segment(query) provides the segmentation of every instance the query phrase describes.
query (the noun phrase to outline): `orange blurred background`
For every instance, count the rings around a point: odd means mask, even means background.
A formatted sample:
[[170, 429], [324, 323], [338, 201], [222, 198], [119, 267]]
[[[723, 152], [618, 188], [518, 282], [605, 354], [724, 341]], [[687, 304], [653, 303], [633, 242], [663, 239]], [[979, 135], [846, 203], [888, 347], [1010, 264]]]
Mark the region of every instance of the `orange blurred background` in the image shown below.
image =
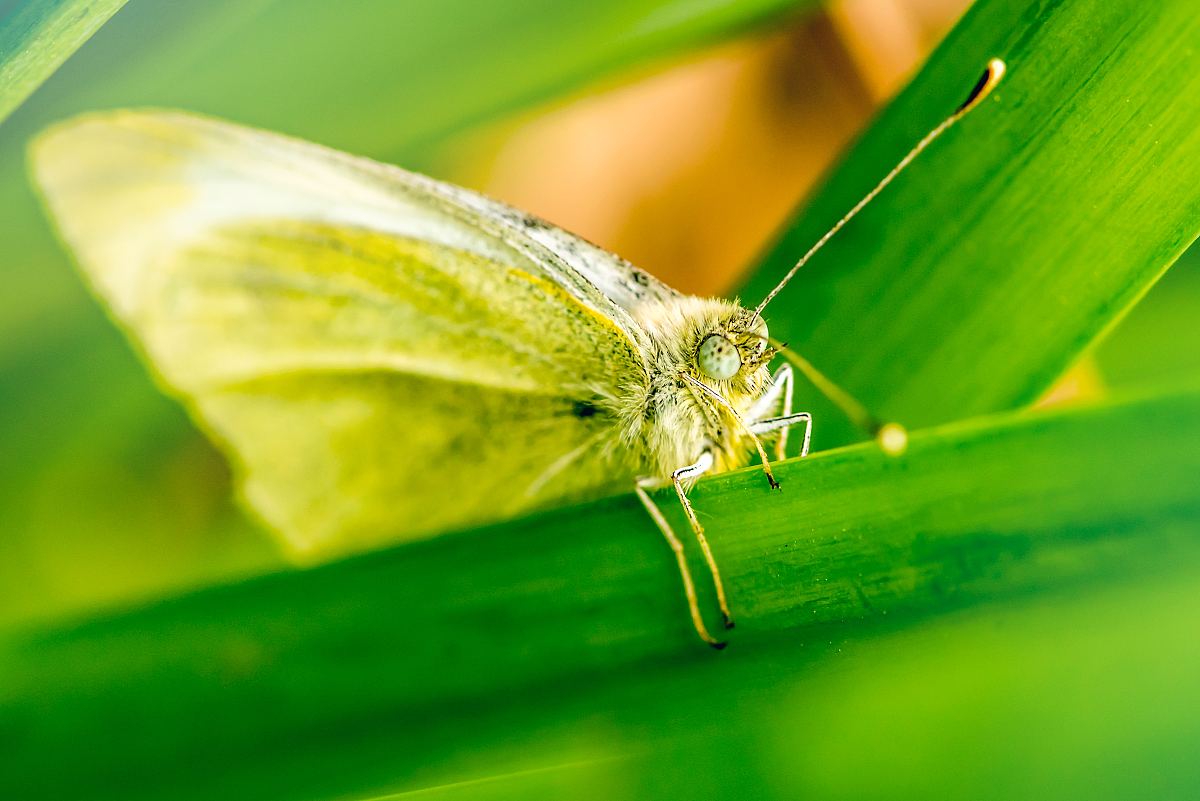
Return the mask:
[[729, 290], [794, 207], [799, 203], [880, 105], [901, 87], [969, 4], [964, 0], [842, 0], [808, 15], [787, 29], [728, 43], [665, 69], [651, 67], [641, 76], [623, 76], [619, 85], [587, 89], [586, 94], [535, 110], [469, 138], [448, 152], [443, 172], [454, 180], [536, 213], [619, 254], [685, 292], [717, 295]]

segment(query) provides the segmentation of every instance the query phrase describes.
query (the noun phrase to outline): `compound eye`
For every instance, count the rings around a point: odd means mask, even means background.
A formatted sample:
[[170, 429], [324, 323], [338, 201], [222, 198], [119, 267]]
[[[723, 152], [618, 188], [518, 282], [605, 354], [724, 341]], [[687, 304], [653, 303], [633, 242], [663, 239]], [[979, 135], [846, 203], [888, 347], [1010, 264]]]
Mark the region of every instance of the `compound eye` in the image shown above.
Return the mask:
[[720, 380], [732, 378], [742, 367], [741, 356], [736, 346], [723, 336], [716, 334], [710, 334], [702, 342], [698, 350], [697, 358], [698, 366], [703, 373], [710, 378]]

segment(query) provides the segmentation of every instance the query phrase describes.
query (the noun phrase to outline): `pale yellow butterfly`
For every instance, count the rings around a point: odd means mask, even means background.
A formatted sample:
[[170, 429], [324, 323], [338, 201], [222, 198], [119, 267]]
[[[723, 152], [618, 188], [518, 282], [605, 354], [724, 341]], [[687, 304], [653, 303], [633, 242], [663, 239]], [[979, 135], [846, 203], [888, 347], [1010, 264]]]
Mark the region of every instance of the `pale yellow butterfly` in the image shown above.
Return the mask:
[[[145, 351], [148, 361], [235, 464], [245, 499], [297, 557], [311, 560], [421, 537], [632, 486], [677, 555], [694, 628], [707, 643], [723, 645], [705, 629], [681, 544], [646, 490], [672, 483], [707, 559], [727, 626], [733, 625], [717, 565], [684, 490], [701, 474], [744, 466], [756, 452], [775, 486], [762, 437], [773, 436], [781, 457], [789, 426], [804, 425], [802, 455], [808, 451], [811, 417], [792, 411], [792, 369], [767, 370], [774, 354], [761, 311], [805, 261], [939, 134], [976, 105], [999, 79], [1004, 65], [995, 60], [967, 103], [931, 133], [793, 268], [774, 291], [753, 311], [728, 300], [683, 295], [619, 258], [545, 222], [459, 187], [286, 137], [177, 112], [117, 111], [84, 116], [45, 131], [32, 146], [33, 170], [49, 208], [97, 293]], [[876, 429], [860, 406], [796, 357], [796, 364], [853, 416]], [[903, 429], [882, 428], [884, 446], [902, 449]]]

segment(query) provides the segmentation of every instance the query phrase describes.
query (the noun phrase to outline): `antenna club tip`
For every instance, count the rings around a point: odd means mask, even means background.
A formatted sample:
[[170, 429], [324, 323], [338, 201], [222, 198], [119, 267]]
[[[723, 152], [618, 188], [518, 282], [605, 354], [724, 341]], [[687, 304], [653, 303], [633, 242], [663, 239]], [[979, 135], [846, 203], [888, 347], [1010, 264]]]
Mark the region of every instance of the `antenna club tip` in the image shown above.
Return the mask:
[[1004, 61], [998, 58], [992, 58], [988, 62], [983, 73], [967, 98], [950, 119], [957, 120], [979, 105], [992, 91], [999, 83], [1004, 76], [1007, 67]]
[[999, 58], [992, 58], [988, 61], [985, 73], [985, 86], [982, 91], [980, 97], [976, 100], [980, 101], [994, 89], [999, 84], [1006, 74], [1007, 66], [1005, 62]]
[[890, 456], [901, 456], [908, 448], [908, 433], [905, 427], [898, 423], [890, 422], [881, 426], [876, 433], [876, 440], [883, 451]]

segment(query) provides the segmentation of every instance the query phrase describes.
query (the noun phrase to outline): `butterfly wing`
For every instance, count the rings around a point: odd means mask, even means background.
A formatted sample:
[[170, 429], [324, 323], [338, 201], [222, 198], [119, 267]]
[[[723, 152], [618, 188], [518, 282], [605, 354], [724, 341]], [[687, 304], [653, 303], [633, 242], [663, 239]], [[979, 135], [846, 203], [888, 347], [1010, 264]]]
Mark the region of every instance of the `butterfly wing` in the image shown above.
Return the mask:
[[245, 498], [299, 554], [324, 554], [358, 549], [509, 515], [540, 504], [593, 492], [631, 469], [611, 445], [622, 395], [647, 381], [637, 325], [585, 277], [513, 225], [429, 179], [264, 132], [181, 114], [117, 112], [66, 123], [41, 136], [32, 152], [35, 175], [56, 220], [93, 284], [143, 348], [167, 385], [179, 393], [240, 469]]
[[491, 199], [452, 185], [439, 184], [439, 189], [448, 200], [461, 206], [477, 210], [480, 214], [496, 221], [541, 247], [566, 269], [583, 277], [622, 311], [635, 314], [644, 304], [677, 300], [682, 297], [680, 293], [627, 261], [597, 246], [546, 221]]

